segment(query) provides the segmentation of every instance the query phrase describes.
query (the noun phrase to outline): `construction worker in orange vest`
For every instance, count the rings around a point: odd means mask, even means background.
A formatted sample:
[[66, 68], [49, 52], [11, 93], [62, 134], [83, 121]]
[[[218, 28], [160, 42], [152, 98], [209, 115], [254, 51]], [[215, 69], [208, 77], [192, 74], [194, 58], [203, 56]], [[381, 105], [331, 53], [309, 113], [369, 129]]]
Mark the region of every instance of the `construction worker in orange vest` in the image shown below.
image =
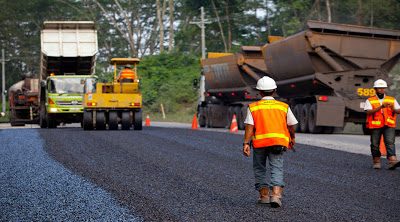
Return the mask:
[[370, 139], [371, 143], [371, 152], [373, 160], [373, 169], [381, 169], [381, 155], [379, 147], [380, 143], [380, 139], [383, 134], [385, 147], [386, 147], [388, 163], [389, 163], [389, 169], [393, 170], [400, 165], [396, 157], [395, 142], [396, 114], [400, 113], [400, 107], [397, 101], [394, 97], [389, 96], [385, 94], [385, 90], [387, 87], [387, 82], [381, 79], [379, 79], [374, 82], [375, 95], [367, 99], [365, 103], [364, 109], [367, 114], [366, 128], [370, 129], [371, 135]]
[[136, 79], [136, 74], [135, 72], [130, 65], [126, 65], [120, 72], [117, 79], [118, 79], [118, 82], [134, 82], [135, 77]]
[[[243, 154], [248, 157], [250, 156], [250, 142], [252, 143], [253, 151], [253, 169], [255, 176], [255, 188], [259, 193], [258, 203], [263, 204], [270, 204], [272, 208], [281, 207], [282, 203], [281, 200], [283, 188], [285, 185], [283, 171], [283, 152], [294, 147], [295, 139], [295, 134], [294, 127], [298, 122], [292, 112], [288, 104], [275, 100], [273, 97], [277, 87], [275, 81], [269, 77], [265, 76], [258, 80], [256, 87], [262, 97], [261, 100], [250, 104], [247, 111], [247, 115], [245, 121], [245, 131], [243, 147]], [[270, 175], [267, 182], [267, 172], [266, 163], [268, 159]]]

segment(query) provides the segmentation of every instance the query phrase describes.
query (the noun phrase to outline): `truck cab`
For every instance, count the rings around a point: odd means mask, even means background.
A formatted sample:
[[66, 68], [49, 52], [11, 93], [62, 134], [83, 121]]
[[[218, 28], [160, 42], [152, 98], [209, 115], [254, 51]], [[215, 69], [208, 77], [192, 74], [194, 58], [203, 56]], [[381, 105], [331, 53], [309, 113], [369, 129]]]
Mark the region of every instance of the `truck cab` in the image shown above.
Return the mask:
[[40, 118], [39, 123], [41, 128], [54, 128], [61, 123], [65, 124], [70, 123], [81, 123], [83, 114], [82, 100], [84, 89], [84, 84], [87, 78], [94, 78], [94, 74], [96, 55], [98, 50], [97, 39], [97, 33], [94, 22], [90, 21], [45, 21], [41, 33], [41, 64], [39, 99], [40, 103], [39, 114]]

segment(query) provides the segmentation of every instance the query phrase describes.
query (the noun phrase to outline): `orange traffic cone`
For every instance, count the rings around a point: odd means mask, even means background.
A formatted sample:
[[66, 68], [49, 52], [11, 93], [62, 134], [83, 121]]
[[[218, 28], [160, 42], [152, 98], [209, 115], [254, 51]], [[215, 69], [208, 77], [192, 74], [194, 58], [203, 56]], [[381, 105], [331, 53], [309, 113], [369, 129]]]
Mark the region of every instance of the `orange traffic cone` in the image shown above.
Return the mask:
[[147, 115], [145, 121], [145, 126], [150, 126], [150, 120], [149, 115]]
[[192, 128], [193, 130], [197, 130], [198, 128], [197, 114], [195, 113], [193, 117], [192, 124]]
[[380, 150], [381, 156], [387, 156], [386, 147], [385, 145], [383, 136], [381, 136], [379, 148]]
[[232, 118], [232, 119], [230, 127], [230, 132], [232, 133], [236, 133], [238, 132], [238, 128], [237, 121], [235, 113]]

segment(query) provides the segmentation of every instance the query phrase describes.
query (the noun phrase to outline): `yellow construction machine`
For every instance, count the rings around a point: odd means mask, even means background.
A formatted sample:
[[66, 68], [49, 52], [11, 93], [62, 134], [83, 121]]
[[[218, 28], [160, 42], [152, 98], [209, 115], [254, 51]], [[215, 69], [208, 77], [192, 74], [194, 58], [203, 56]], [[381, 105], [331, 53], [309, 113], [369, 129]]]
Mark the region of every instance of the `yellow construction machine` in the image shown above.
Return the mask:
[[[129, 130], [133, 124], [133, 130], [142, 130], [142, 95], [139, 88], [139, 79], [137, 73], [137, 64], [141, 61], [137, 58], [114, 58], [110, 60], [114, 68], [114, 77], [112, 82], [106, 83], [97, 82], [97, 80], [92, 78], [87, 80], [85, 83], [85, 92], [83, 102], [84, 107], [83, 120], [83, 130], [90, 130], [94, 129], [101, 130], [107, 129], [107, 125], [109, 130], [117, 130], [120, 123], [122, 130]], [[121, 69], [117, 69], [122, 66], [124, 67]]]

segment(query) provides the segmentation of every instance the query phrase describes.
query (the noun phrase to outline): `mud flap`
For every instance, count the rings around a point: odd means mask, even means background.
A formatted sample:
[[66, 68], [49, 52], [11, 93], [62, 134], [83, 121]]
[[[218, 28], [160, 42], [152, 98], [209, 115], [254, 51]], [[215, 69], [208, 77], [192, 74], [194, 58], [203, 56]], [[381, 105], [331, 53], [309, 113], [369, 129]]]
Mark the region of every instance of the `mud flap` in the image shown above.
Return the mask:
[[340, 98], [332, 96], [323, 96], [328, 99], [326, 101], [322, 101], [318, 98], [321, 96], [316, 96], [317, 105], [317, 109], [316, 124], [318, 126], [342, 127], [344, 127], [345, 106], [345, 102]]

